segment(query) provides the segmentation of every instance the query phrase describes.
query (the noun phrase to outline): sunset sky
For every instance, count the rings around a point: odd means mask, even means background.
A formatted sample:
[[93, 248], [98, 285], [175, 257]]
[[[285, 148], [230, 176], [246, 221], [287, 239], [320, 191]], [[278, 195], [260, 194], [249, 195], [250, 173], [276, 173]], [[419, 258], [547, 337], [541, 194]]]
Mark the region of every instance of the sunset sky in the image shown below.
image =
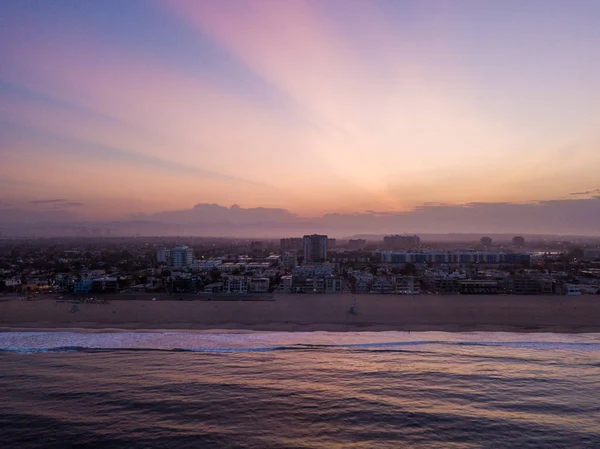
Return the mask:
[[506, 203], [569, 199], [572, 193], [598, 194], [600, 158], [600, 2], [596, 0], [407, 1], [186, 0], [4, 1], [0, 5], [0, 202], [28, 209], [58, 205], [82, 218], [95, 219], [188, 208], [202, 202], [227, 206], [284, 208], [302, 217], [368, 211], [399, 212], [427, 204]]

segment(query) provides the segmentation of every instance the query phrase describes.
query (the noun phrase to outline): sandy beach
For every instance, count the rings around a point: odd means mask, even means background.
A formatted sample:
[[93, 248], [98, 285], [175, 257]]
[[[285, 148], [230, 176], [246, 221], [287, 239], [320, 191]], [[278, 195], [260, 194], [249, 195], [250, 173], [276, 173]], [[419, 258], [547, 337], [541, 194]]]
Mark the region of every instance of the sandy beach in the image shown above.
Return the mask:
[[[388, 330], [411, 331], [486, 331], [545, 332], [600, 332], [600, 297], [590, 296], [449, 296], [329, 295], [276, 295], [272, 301], [194, 301], [117, 299], [107, 296], [108, 304], [78, 304], [76, 313], [71, 310], [74, 304], [54, 299], [41, 299], [33, 301], [11, 300], [0, 302], [0, 326], [1, 330], [28, 329], [147, 330], [157, 329], [206, 330], [210, 329], [276, 331], [381, 331]], [[348, 313], [355, 297], [358, 314]]]

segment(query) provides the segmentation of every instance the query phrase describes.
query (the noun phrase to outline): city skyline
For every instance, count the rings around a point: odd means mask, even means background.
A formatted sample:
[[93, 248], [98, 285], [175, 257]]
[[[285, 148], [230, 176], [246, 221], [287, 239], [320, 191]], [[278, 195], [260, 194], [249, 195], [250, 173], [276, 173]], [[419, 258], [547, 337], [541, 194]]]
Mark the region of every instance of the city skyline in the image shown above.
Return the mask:
[[540, 232], [596, 235], [600, 214], [599, 153], [600, 92], [594, 87], [600, 75], [600, 37], [596, 24], [600, 6], [596, 1], [457, 2], [253, 1], [217, 2], [169, 1], [108, 2], [4, 2], [0, 7], [1, 66], [0, 71], [0, 227], [25, 222], [96, 222], [141, 220], [193, 225], [195, 205], [221, 205], [203, 214], [201, 223], [214, 222], [206, 213], [244, 221], [251, 214], [265, 222], [264, 234], [281, 225], [316, 223], [315, 233], [337, 226], [358, 232], [421, 232]]

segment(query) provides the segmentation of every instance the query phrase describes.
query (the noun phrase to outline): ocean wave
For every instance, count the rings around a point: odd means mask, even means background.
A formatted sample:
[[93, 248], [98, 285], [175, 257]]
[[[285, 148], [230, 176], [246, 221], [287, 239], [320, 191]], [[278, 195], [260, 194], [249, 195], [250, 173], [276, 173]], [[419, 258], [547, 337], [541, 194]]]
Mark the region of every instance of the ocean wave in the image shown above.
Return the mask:
[[365, 343], [304, 343], [280, 344], [265, 346], [254, 346], [250, 344], [243, 346], [238, 345], [224, 346], [215, 346], [213, 341], [208, 341], [206, 345], [167, 346], [157, 338], [150, 346], [147, 341], [143, 346], [137, 342], [120, 341], [118, 345], [110, 345], [108, 341], [103, 343], [97, 339], [86, 344], [52, 346], [39, 341], [37, 345], [27, 345], [23, 341], [0, 348], [0, 352], [27, 354], [45, 353], [104, 352], [122, 351], [127, 352], [146, 351], [173, 352], [208, 353], [251, 353], [277, 351], [386, 351], [405, 352], [412, 349], [426, 346], [442, 348], [447, 347], [467, 348], [472, 347], [495, 347], [519, 349], [579, 351], [600, 351], [600, 343], [596, 342], [535, 341], [454, 341], [432, 340], [393, 341]]

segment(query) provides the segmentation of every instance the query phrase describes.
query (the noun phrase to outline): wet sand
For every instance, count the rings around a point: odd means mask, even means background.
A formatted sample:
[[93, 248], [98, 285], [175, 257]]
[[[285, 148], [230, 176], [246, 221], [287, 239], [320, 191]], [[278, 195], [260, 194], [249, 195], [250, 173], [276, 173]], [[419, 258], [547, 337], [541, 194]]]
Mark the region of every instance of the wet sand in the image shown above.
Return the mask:
[[[105, 296], [107, 304], [77, 304], [77, 312], [72, 312], [72, 297], [67, 296], [61, 301], [49, 298], [32, 301], [13, 300], [0, 302], [0, 330], [22, 329], [157, 330], [207, 330], [211, 329], [273, 331], [447, 331], [451, 332], [472, 331], [543, 332], [600, 332], [600, 296], [521, 296], [511, 295], [489, 296], [429, 296], [359, 295], [279, 295], [269, 296], [267, 301], [216, 301], [196, 300], [184, 301], [159, 299], [155, 301]], [[355, 297], [358, 314], [348, 313]]]

